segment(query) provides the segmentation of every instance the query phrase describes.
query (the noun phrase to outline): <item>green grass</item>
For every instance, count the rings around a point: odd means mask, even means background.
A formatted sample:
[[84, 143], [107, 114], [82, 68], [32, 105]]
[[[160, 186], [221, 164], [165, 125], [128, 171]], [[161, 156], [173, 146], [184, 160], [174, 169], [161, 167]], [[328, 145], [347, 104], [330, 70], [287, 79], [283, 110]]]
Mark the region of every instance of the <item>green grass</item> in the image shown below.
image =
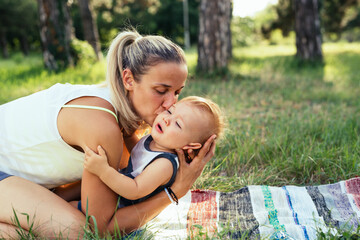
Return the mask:
[[33, 54], [27, 57], [23, 57], [20, 53], [12, 55], [10, 60], [5, 60], [0, 58], [0, 104], [10, 101], [15, 99], [49, 87], [59, 82], [64, 83], [68, 82], [75, 84], [89, 84], [98, 83], [105, 80], [105, 60], [92, 65], [84, 63], [74, 68], [70, 68], [58, 74], [46, 71], [43, 64], [42, 57], [39, 53]]
[[[224, 191], [232, 191], [248, 185], [263, 184], [278, 186], [291, 185], [327, 184], [351, 178], [359, 174], [360, 144], [360, 43], [328, 43], [323, 45], [324, 57], [324, 64], [304, 64], [294, 58], [295, 47], [291, 45], [273, 46], [255, 46], [247, 48], [238, 48], [233, 51], [234, 57], [230, 64], [229, 71], [223, 76], [195, 74], [197, 55], [194, 49], [186, 53], [190, 71], [189, 80], [182, 96], [197, 95], [209, 97], [218, 103], [224, 109], [229, 123], [225, 138], [218, 143], [215, 157], [210, 162], [193, 188], [210, 189]], [[24, 58], [16, 54], [9, 60], [0, 60], [0, 104], [48, 87], [57, 82], [67, 82], [85, 84], [97, 83], [104, 80], [105, 62], [79, 66], [58, 74], [48, 72], [44, 70], [40, 54]]]

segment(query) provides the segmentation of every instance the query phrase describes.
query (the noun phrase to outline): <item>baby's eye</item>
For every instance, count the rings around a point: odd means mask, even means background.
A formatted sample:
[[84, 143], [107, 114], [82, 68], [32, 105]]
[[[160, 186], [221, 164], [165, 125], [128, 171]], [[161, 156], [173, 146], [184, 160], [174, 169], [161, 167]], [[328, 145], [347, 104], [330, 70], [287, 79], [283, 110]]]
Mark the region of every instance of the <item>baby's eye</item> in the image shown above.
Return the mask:
[[173, 113], [169, 110], [166, 111], [170, 114], [171, 114]]
[[181, 127], [177, 121], [176, 124], [181, 130]]

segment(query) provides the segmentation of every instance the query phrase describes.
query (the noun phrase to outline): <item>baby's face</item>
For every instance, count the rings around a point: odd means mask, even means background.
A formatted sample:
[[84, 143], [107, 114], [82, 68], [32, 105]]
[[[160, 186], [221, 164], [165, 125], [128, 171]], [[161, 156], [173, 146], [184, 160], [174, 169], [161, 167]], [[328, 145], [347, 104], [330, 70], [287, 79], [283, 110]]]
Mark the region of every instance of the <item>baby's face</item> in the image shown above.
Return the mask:
[[200, 110], [196, 107], [188, 103], [184, 102], [181, 102], [174, 105], [157, 116], [155, 120], [153, 125], [151, 134], [155, 142], [166, 149], [179, 149], [191, 143], [198, 143], [200, 138], [204, 132], [209, 128], [210, 122], [208, 119], [208, 115]]

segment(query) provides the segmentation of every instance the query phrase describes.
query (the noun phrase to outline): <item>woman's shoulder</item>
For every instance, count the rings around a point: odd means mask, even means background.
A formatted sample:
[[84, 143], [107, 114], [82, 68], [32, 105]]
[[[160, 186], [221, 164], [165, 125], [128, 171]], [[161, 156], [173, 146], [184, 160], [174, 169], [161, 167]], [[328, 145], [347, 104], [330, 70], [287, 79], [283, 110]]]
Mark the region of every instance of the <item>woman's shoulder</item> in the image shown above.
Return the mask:
[[60, 134], [64, 138], [64, 140], [70, 144], [81, 145], [85, 142], [87, 143], [92, 142], [95, 144], [105, 143], [111, 141], [122, 141], [122, 132], [114, 115], [107, 111], [101, 110], [102, 109], [106, 109], [114, 113], [116, 113], [112, 105], [104, 99], [97, 97], [82, 97], [71, 101], [66, 105], [75, 105], [97, 107], [93, 109], [83, 108], [64, 108], [60, 111], [58, 119], [58, 126]]
[[[104, 99], [97, 97], [83, 97], [78, 99], [74, 100], [72, 104], [77, 104], [96, 107], [95, 109], [83, 109], [86, 111], [82, 111], [83, 116], [81, 117], [85, 124], [89, 124], [89, 129], [91, 126], [93, 134], [95, 132], [106, 137], [109, 135], [111, 136], [121, 133], [121, 130], [118, 124], [117, 119], [112, 113], [116, 114], [115, 110], [111, 103], [110, 103]], [[108, 111], [104, 111], [107, 109]]]

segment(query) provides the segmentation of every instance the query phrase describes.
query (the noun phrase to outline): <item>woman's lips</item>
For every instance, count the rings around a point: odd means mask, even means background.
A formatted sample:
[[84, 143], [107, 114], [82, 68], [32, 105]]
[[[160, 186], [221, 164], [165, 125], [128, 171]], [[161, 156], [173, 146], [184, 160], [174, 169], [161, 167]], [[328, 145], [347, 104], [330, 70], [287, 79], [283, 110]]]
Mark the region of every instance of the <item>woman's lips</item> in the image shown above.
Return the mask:
[[159, 133], [163, 133], [161, 125], [159, 124], [160, 123], [156, 124], [156, 129]]
[[161, 107], [159, 107], [155, 112], [155, 114], [156, 116], [160, 114], [166, 110], [165, 108]]

